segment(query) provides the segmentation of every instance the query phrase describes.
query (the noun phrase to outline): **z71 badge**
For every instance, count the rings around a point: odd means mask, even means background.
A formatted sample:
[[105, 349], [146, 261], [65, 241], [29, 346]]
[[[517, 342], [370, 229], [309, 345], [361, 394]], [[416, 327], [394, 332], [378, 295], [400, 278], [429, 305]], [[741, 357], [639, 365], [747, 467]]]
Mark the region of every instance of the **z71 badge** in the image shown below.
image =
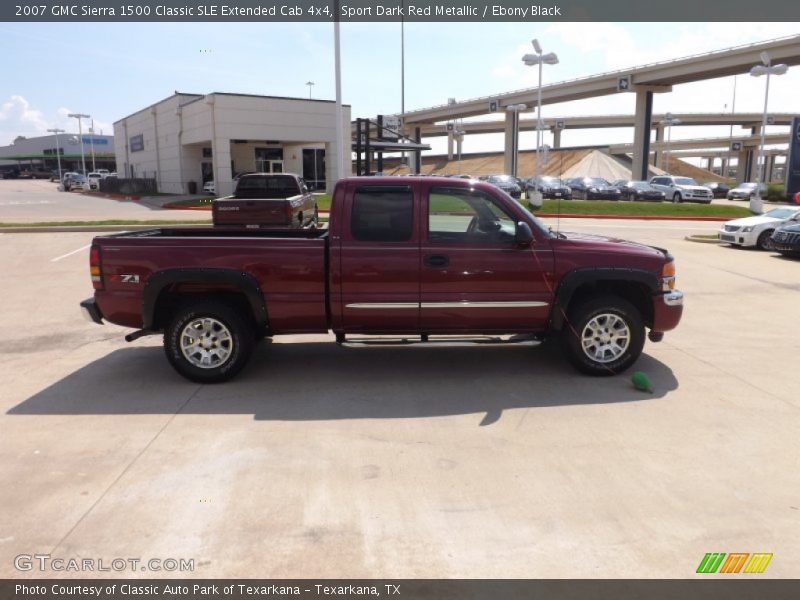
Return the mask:
[[122, 283], [133, 283], [137, 284], [140, 282], [140, 278], [138, 274], [122, 274], [118, 276]]

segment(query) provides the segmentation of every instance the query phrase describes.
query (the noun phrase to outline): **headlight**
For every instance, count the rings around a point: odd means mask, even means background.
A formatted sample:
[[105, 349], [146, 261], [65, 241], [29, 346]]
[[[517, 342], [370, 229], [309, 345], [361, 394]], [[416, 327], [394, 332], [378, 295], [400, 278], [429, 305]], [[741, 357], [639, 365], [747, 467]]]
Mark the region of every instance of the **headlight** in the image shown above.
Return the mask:
[[741, 231], [744, 233], [748, 233], [753, 231], [753, 226], [745, 226], [747, 227], [743, 227]]

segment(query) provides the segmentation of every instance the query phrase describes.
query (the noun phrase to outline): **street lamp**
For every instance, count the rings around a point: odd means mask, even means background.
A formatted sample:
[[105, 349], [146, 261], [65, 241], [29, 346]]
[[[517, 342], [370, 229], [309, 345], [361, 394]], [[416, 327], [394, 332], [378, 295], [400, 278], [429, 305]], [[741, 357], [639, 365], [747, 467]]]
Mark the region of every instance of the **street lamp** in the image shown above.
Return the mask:
[[757, 165], [757, 182], [755, 194], [750, 200], [750, 211], [756, 213], [761, 213], [763, 204], [761, 196], [762, 170], [766, 166], [764, 157], [765, 131], [767, 124], [767, 115], [770, 75], [782, 75], [786, 73], [789, 67], [785, 64], [771, 65], [771, 58], [767, 52], [762, 52], [760, 56], [763, 64], [753, 66], [750, 71], [750, 75], [754, 77], [759, 77], [766, 74], [766, 81], [764, 107], [762, 121], [758, 160]]
[[77, 113], [69, 113], [68, 117], [77, 119], [79, 126], [79, 138], [81, 150], [82, 172], [83, 176], [85, 177], [87, 173], [85, 163], [84, 149], [82, 133], [82, 118], [90, 119], [90, 115]]
[[312, 88], [315, 84], [315, 82], [311, 81], [307, 81], [305, 85], [307, 85], [309, 89], [309, 100], [313, 99], [312, 98]]
[[64, 133], [66, 130], [55, 128], [47, 129], [48, 132], [54, 133], [56, 138], [58, 172], [59, 184], [62, 180], [62, 172], [61, 167], [60, 154], [59, 133]]
[[666, 150], [664, 154], [665, 156], [665, 171], [669, 172], [669, 159], [671, 139], [671, 129], [673, 125], [677, 125], [681, 124], [681, 120], [677, 118], [673, 117], [671, 113], [668, 112], [665, 117], [665, 119], [661, 121], [662, 124], [667, 125], [668, 129], [668, 134]]
[[526, 104], [513, 104], [505, 107], [508, 112], [512, 114], [512, 147], [511, 176], [516, 177], [517, 175], [518, 156], [519, 136], [519, 112], [528, 108]]
[[[522, 58], [523, 63], [527, 66], [531, 66], [538, 65], [539, 69], [538, 80], [537, 121], [537, 139], [536, 148], [537, 156], [535, 166], [534, 181], [538, 183], [540, 161], [539, 156], [541, 145], [543, 123], [541, 111], [542, 103], [542, 75], [543, 64], [556, 65], [559, 61], [557, 56], [554, 52], [544, 54], [537, 38], [531, 41], [535, 54], [525, 54]], [[535, 191], [532, 198], [528, 201], [535, 206], [540, 206], [542, 202], [542, 194], [535, 185]]]

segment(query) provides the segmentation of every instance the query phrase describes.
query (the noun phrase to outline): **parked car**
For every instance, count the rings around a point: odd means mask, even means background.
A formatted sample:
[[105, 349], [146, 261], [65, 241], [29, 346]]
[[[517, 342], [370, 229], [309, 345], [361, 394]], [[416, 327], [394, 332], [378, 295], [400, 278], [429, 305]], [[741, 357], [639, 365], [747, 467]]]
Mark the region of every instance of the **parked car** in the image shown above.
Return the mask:
[[780, 253], [785, 256], [800, 257], [800, 221], [797, 216], [795, 218], [787, 222], [773, 232], [771, 240], [772, 249]]
[[[99, 236], [92, 241], [89, 257], [94, 296], [80, 303], [85, 316], [96, 323], [109, 322], [136, 329], [126, 340], [162, 333], [168, 362], [189, 380], [208, 383], [228, 380], [246, 365], [257, 339], [267, 336], [334, 332], [338, 343], [347, 345], [349, 336], [393, 334], [406, 347], [409, 336], [419, 336], [419, 344], [430, 343], [428, 335], [467, 336], [515, 334], [503, 341], [510, 344], [558, 336], [569, 359], [579, 371], [596, 376], [619, 374], [632, 366], [641, 354], [646, 336], [655, 343], [680, 323], [684, 295], [675, 289], [675, 262], [667, 250], [605, 237], [555, 233], [495, 185], [458, 179], [387, 177], [356, 177], [339, 180], [333, 190], [329, 229], [237, 231], [225, 228], [174, 227]], [[303, 377], [313, 377], [313, 370], [304, 369]]]
[[573, 198], [586, 200], [595, 199], [599, 199], [618, 200], [621, 196], [620, 190], [612, 186], [608, 181], [603, 178], [595, 177], [581, 177], [569, 179], [566, 183], [571, 189]]
[[50, 174], [50, 181], [53, 182], [60, 181], [59, 172], [57, 169], [56, 170], [52, 170]]
[[666, 197], [665, 193], [656, 189], [646, 181], [626, 180], [622, 179], [614, 182], [610, 185], [620, 190], [622, 199], [633, 201], [663, 201]]
[[572, 195], [572, 189], [563, 182], [560, 178], [551, 176], [540, 176], [538, 177], [532, 177], [526, 181], [525, 186], [526, 197], [530, 198], [530, 195], [537, 190], [542, 193], [542, 196], [548, 198], [571, 199]]
[[210, 181], [205, 182], [203, 186], [203, 192], [209, 194], [216, 195], [216, 189], [215, 182], [212, 180], [208, 180]]
[[738, 185], [738, 186], [728, 191], [726, 197], [730, 200], [750, 199], [754, 197], [757, 189], [760, 189], [762, 194], [767, 192], [767, 186], [763, 182], [760, 186], [755, 182], [745, 182]]
[[746, 247], [757, 247], [764, 250], [771, 250], [771, 238], [775, 230], [783, 224], [790, 221], [794, 222], [800, 220], [800, 207], [778, 207], [760, 215], [742, 218], [726, 222], [718, 231], [718, 239], [732, 245]]
[[16, 179], [20, 177], [20, 173], [19, 169], [12, 169], [2, 172], [2, 178], [5, 179]]
[[89, 190], [95, 191], [100, 189], [100, 180], [104, 178], [102, 174], [98, 172], [90, 172], [87, 176], [87, 182]]
[[702, 184], [705, 188], [706, 187], [712, 191], [713, 198], [726, 198], [730, 188], [727, 184], [719, 182], [707, 182]]
[[69, 187], [65, 191], [89, 191], [90, 187], [88, 179], [84, 176], [80, 174], [74, 173], [69, 179]]
[[496, 186], [507, 193], [515, 199], [520, 199], [522, 191], [515, 178], [509, 175], [491, 175], [486, 177], [487, 182]]
[[306, 185], [303, 179], [297, 175], [285, 173], [278, 174], [262, 173], [254, 173], [241, 176], [238, 180], [233, 196], [216, 199], [212, 204], [212, 217], [215, 226], [229, 226], [255, 228], [291, 228], [314, 227], [318, 224], [319, 217], [315, 198]]
[[712, 191], [706, 187], [699, 185], [694, 179], [687, 177], [665, 175], [651, 178], [650, 185], [656, 189], [665, 193], [666, 198], [671, 200], [676, 203], [685, 202], [710, 203], [713, 198]]
[[64, 191], [70, 191], [72, 178], [75, 177], [80, 176], [80, 174], [76, 172], [65, 172], [62, 176], [62, 184]]

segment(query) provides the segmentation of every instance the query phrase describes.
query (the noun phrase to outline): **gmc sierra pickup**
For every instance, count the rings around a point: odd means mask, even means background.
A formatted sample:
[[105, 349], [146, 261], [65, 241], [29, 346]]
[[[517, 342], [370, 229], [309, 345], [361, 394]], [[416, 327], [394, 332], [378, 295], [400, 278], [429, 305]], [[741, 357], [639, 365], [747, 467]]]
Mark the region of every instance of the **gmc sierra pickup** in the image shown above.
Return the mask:
[[239, 176], [233, 196], [217, 199], [212, 202], [212, 216], [214, 226], [258, 228], [291, 228], [314, 227], [318, 224], [318, 212], [316, 202], [302, 178], [293, 174], [252, 173]]
[[138, 330], [125, 337], [129, 341], [148, 334], [162, 333], [167, 359], [180, 374], [199, 383], [231, 379], [247, 362], [255, 342], [266, 336], [334, 331], [338, 343], [349, 343], [347, 335], [392, 335], [418, 338], [420, 343], [435, 343], [433, 336], [489, 336], [488, 341], [511, 343], [559, 337], [568, 358], [580, 371], [595, 375], [617, 374], [631, 366], [642, 352], [647, 327], [651, 341], [658, 341], [681, 320], [683, 295], [675, 289], [675, 262], [666, 250], [599, 236], [553, 232], [502, 190], [488, 183], [449, 178], [355, 177], [338, 182], [333, 193], [329, 229], [275, 230], [165, 228], [96, 237], [90, 249], [90, 267], [95, 296], [81, 303], [85, 316], [96, 323], [107, 321]]

